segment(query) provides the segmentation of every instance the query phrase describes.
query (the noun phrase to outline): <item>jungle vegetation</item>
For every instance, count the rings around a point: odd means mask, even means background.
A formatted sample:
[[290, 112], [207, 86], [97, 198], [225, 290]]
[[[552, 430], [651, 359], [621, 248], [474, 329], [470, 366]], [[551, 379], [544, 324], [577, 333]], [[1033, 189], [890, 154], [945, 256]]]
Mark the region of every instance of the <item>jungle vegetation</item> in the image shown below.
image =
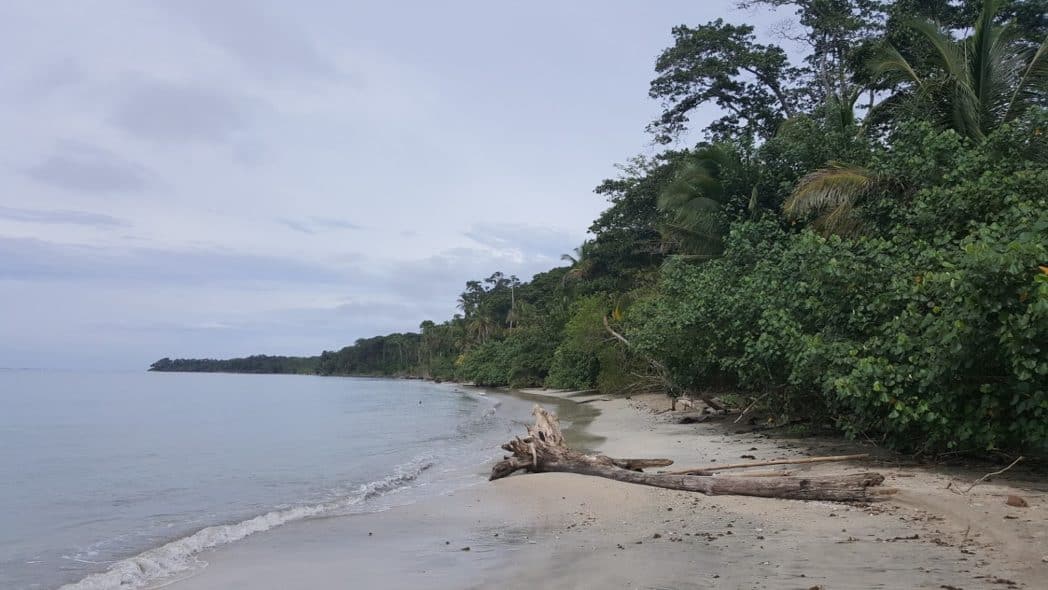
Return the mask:
[[[719, 392], [747, 404], [754, 400], [776, 421], [801, 419], [909, 452], [1045, 451], [1048, 443], [1048, 1], [1010, 1], [746, 0], [743, 7], [789, 6], [801, 28], [783, 36], [782, 42], [802, 41], [807, 49], [803, 61], [792, 62], [781, 45], [760, 43], [750, 25], [718, 21], [672, 29], [672, 44], [659, 55], [649, 93], [664, 109], [647, 127], [662, 154], [632, 159], [595, 189], [609, 206], [589, 227], [591, 238], [563, 258], [566, 264], [525, 281], [499, 273], [465, 284], [454, 318], [422, 322], [418, 333], [381, 335], [310, 359], [287, 359], [279, 372], [397, 375], [468, 381], [483, 385], [594, 388], [610, 394], [657, 390], [671, 394]], [[690, 129], [689, 118], [703, 104], [718, 106], [722, 116], [704, 129]], [[185, 361], [163, 360], [154, 369], [195, 370]], [[268, 357], [253, 357], [249, 367], [266, 367]], [[685, 137], [703, 138], [692, 147], [681, 147]]]

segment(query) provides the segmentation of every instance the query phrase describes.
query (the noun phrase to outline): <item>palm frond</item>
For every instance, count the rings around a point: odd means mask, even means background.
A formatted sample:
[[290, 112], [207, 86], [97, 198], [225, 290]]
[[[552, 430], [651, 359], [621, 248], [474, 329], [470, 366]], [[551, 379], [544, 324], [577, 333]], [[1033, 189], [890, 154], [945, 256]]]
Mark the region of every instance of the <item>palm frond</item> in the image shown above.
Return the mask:
[[898, 81], [905, 81], [913, 83], [919, 88], [924, 86], [924, 81], [905, 57], [893, 46], [889, 44], [882, 48], [870, 63], [868, 67], [872, 76], [876, 79], [892, 76]]
[[908, 27], [920, 34], [934, 49], [933, 57], [935, 62], [952, 78], [963, 83], [970, 85], [970, 72], [966, 66], [967, 62], [964, 49], [951, 38], [938, 24], [931, 21], [914, 19], [908, 22]]
[[813, 226], [821, 233], [825, 235], [831, 234], [846, 235], [850, 235], [856, 233], [861, 227], [861, 223], [854, 214], [855, 207], [853, 203], [849, 202], [843, 202], [825, 214], [817, 218], [813, 222]]
[[784, 212], [791, 217], [800, 217], [820, 212], [830, 207], [836, 207], [845, 202], [853, 202], [869, 189], [873, 182], [871, 173], [863, 167], [840, 164], [832, 164], [828, 167], [813, 171], [800, 179], [793, 192], [784, 204]]
[[784, 204], [784, 212], [789, 218], [797, 219], [817, 215], [813, 225], [827, 233], [852, 233], [857, 226], [853, 214], [856, 204], [875, 187], [876, 180], [870, 171], [862, 167], [834, 163], [827, 167], [812, 172], [800, 179], [793, 191]]
[[688, 233], [710, 238], [722, 236], [726, 229], [727, 223], [720, 204], [714, 201], [700, 197], [693, 200], [675, 211], [669, 224], [679, 230]]
[[1004, 110], [1003, 121], [1011, 121], [1022, 113], [1028, 105], [1042, 102], [1048, 94], [1048, 37], [1031, 55], [1027, 65], [1023, 71]]
[[974, 27], [972, 35], [968, 39], [969, 68], [973, 89], [981, 102], [985, 102], [989, 91], [990, 81], [995, 63], [992, 57], [994, 48], [1001, 37], [1002, 28], [993, 26], [993, 18], [998, 8], [998, 2], [994, 0], [984, 0], [983, 5]]
[[723, 176], [730, 170], [737, 172], [742, 166], [741, 161], [733, 149], [719, 145], [710, 145], [697, 150], [677, 171], [674, 178], [658, 196], [657, 206], [667, 217], [661, 229], [663, 246], [693, 254], [713, 255], [723, 250], [723, 238], [728, 226], [723, 208], [729, 194]]

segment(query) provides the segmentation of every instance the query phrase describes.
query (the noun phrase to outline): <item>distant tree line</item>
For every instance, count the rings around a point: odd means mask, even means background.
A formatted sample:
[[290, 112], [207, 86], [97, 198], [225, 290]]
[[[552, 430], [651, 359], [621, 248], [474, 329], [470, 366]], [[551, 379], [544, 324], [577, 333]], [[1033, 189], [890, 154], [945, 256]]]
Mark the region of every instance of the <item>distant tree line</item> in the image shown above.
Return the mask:
[[255, 355], [243, 358], [220, 359], [175, 359], [163, 358], [150, 365], [149, 371], [168, 372], [215, 372], [238, 373], [283, 374], [311, 374], [316, 373], [320, 357], [294, 357], [282, 356]]

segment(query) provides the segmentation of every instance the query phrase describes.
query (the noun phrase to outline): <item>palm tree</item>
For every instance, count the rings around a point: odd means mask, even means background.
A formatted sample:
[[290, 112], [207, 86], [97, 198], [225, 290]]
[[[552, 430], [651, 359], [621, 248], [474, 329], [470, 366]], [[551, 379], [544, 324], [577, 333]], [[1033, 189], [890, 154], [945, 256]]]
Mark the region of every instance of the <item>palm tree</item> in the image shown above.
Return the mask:
[[535, 312], [534, 308], [531, 304], [522, 301], [517, 303], [511, 307], [506, 316], [506, 321], [510, 329], [520, 325], [523, 321], [525, 322], [533, 316]]
[[482, 344], [495, 334], [498, 329], [498, 322], [486, 313], [477, 313], [469, 322], [466, 327], [468, 335], [473, 343]]
[[564, 253], [559, 257], [563, 261], [570, 262], [572, 267], [573, 266], [578, 263], [582, 256], [582, 250], [583, 246], [579, 246], [573, 249], [573, 254]]
[[1013, 22], [1000, 26], [994, 24], [994, 18], [1000, 6], [1000, 0], [984, 0], [981, 12], [969, 37], [958, 41], [937, 24], [927, 21], [912, 21], [908, 26], [933, 47], [929, 63], [935, 67], [929, 72], [920, 72], [894, 47], [888, 44], [882, 56], [870, 66], [876, 76], [889, 76], [911, 85], [912, 106], [916, 106], [948, 127], [973, 140], [982, 140], [993, 129], [1020, 116], [1031, 106], [1044, 103], [1048, 97], [1048, 38], [1038, 48], [1030, 48], [1021, 43], [1018, 31]]
[[[921, 75], [898, 50], [889, 45], [882, 57], [874, 61], [871, 66], [876, 75], [892, 75], [912, 85], [911, 101], [901, 101], [928, 114], [946, 126], [975, 141], [981, 141], [995, 128], [1020, 116], [1029, 108], [1048, 100], [1048, 38], [1035, 50], [1023, 46], [1013, 25], [995, 26], [993, 20], [999, 6], [999, 0], [985, 0], [971, 36], [959, 41], [952, 39], [947, 31], [928, 21], [912, 21], [909, 26], [930, 43], [934, 50], [931, 58], [932, 70]], [[890, 187], [893, 179], [875, 175], [861, 166], [833, 163], [826, 167], [812, 172], [800, 179], [784, 206], [784, 212], [794, 219], [817, 215], [813, 225], [823, 233], [852, 234], [862, 229], [853, 213], [861, 201], [872, 193]]]
[[[658, 197], [657, 206], [668, 218], [661, 229], [664, 245], [673, 247], [692, 257], [707, 258], [719, 254], [723, 249], [723, 239], [730, 223], [724, 207], [732, 196], [731, 181], [745, 175], [744, 165], [736, 150], [729, 146], [719, 144], [701, 148], [681, 164], [673, 179]], [[754, 193], [751, 197], [751, 208], [756, 198]]]
[[571, 263], [571, 268], [562, 278], [561, 283], [562, 287], [569, 280], [585, 279], [592, 272], [593, 262], [590, 256], [593, 242], [588, 240], [577, 247], [573, 249], [573, 254], [562, 254], [560, 259]]

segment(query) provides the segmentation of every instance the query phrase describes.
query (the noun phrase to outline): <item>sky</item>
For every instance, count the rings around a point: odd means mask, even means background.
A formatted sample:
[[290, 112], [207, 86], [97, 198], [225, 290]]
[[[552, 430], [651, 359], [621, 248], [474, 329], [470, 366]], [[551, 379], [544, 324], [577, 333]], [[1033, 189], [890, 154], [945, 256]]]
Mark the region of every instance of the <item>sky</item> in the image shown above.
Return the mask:
[[[670, 44], [673, 25], [699, 25], [716, 18], [753, 24], [764, 34], [779, 19], [773, 15], [735, 10], [731, 1], [339, 1], [176, 0], [79, 2], [15, 0], [0, 5], [0, 47], [8, 58], [0, 75], [0, 315], [0, 367], [143, 369], [159, 357], [231, 357], [257, 353], [307, 355], [340, 348], [360, 337], [417, 329], [421, 320], [449, 318], [465, 282], [499, 271], [526, 279], [551, 267], [586, 238], [587, 227], [607, 204], [592, 189], [632, 156], [659, 152], [643, 129], [660, 108], [647, 94], [657, 54]], [[707, 110], [692, 118], [697, 128], [716, 115]]]

